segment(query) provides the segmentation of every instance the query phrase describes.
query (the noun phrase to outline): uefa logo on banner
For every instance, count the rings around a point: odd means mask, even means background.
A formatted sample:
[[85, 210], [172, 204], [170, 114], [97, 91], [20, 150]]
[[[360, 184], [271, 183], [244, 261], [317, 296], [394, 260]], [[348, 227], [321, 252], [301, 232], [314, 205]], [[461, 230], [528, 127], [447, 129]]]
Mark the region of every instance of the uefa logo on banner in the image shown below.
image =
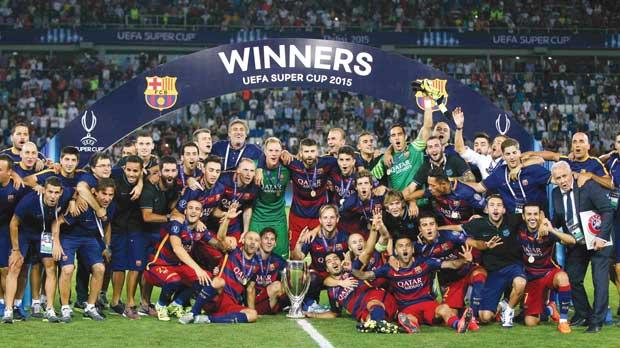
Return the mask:
[[177, 78], [168, 76], [161, 77], [157, 76], [153, 76], [151, 77], [146, 77], [147, 86], [144, 92], [146, 104], [152, 108], [161, 111], [168, 109], [174, 106], [178, 98], [178, 93], [176, 89], [176, 82]]
[[91, 133], [95, 128], [97, 123], [97, 119], [93, 111], [91, 111], [91, 121], [89, 126], [87, 118], [88, 114], [88, 111], [85, 111], [81, 119], [82, 127], [86, 131], [86, 135], [81, 139], [81, 143], [86, 146], [90, 146], [94, 145], [98, 140], [92, 136]]

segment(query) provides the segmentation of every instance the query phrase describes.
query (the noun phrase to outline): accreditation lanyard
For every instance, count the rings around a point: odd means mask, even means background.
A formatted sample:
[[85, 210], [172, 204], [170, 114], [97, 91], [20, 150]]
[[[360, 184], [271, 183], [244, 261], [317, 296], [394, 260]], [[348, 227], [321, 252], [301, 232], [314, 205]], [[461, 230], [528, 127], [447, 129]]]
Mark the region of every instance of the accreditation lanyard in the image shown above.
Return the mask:
[[[618, 162], [618, 158], [615, 158], [612, 162], [609, 168], [609, 172], [610, 172], [612, 176], [612, 181], [613, 179], [613, 174], [614, 168], [617, 162]], [[614, 183], [614, 184], [616, 187], [616, 189], [619, 185], [620, 187], [620, 183]]]
[[[515, 192], [511, 186], [509, 177], [508, 172], [508, 168], [506, 168], [505, 171], [505, 180], [508, 188], [511, 193], [511, 194], [515, 200], [519, 200], [518, 199]], [[521, 192], [523, 201], [527, 200], [526, 194], [522, 185], [520, 178], [521, 173], [519, 173], [517, 177], [517, 181]]]
[[313, 190], [316, 188], [317, 173], [317, 169], [318, 165], [319, 164], [315, 165], [313, 174], [312, 181], [310, 179], [306, 168], [304, 166], [304, 172], [307, 179], [309, 183], [310, 189]]
[[[224, 162], [224, 169], [222, 170], [228, 170], [228, 161], [230, 150], [230, 141], [227, 145]], [[246, 145], [244, 145], [242, 149], [241, 149], [237, 158], [236, 159], [234, 168], [236, 168], [240, 160], [241, 159], [246, 147]]]
[[[43, 233], [47, 233], [46, 226], [46, 217], [43, 200], [43, 195], [41, 194], [39, 194], [39, 203], [42, 216], [42, 221]], [[58, 209], [57, 211], [56, 207], [51, 207], [54, 209], [55, 219], [56, 221], [58, 218]]]
[[97, 218], [97, 215], [93, 209], [93, 213], [95, 221], [97, 225], [98, 230], [102, 239], [104, 238], [104, 231], [102, 222], [98, 216]]

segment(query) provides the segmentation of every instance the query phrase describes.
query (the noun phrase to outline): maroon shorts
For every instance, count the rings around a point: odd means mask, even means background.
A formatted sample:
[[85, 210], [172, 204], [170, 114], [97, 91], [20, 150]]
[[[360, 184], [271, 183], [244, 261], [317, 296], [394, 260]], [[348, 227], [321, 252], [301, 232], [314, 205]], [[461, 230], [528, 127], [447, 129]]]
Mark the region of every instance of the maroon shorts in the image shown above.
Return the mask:
[[424, 301], [408, 306], [399, 312], [414, 316], [417, 320], [419, 325], [423, 324], [432, 325], [434, 321], [436, 308], [441, 304], [436, 301]]
[[361, 321], [365, 321], [370, 318], [367, 304], [372, 301], [378, 301], [382, 303], [384, 307], [386, 320], [391, 321], [394, 317], [398, 309], [396, 301], [393, 296], [383, 289], [370, 289], [364, 296], [361, 307], [354, 315], [357, 319]]
[[460, 279], [448, 284], [442, 286], [443, 298], [442, 302], [449, 306], [450, 308], [459, 309], [464, 308], [465, 304], [464, 299], [467, 292], [468, 288], [472, 283], [473, 275], [474, 271], [482, 268], [478, 266], [473, 268], [472, 268], [468, 274]]
[[223, 259], [224, 254], [218, 249], [210, 245], [205, 241], [198, 241], [193, 245], [192, 250], [192, 255], [194, 259], [199, 264], [206, 269], [213, 270], [216, 266], [220, 265]]
[[556, 274], [563, 271], [559, 268], [556, 268], [546, 273], [543, 277], [533, 280], [528, 281], [525, 290], [524, 304], [525, 310], [525, 315], [529, 315], [533, 316], [541, 314], [543, 312], [545, 303], [547, 298], [547, 291], [554, 288], [553, 281]]
[[294, 249], [302, 231], [306, 227], [313, 229], [319, 225], [319, 218], [306, 218], [300, 217], [296, 215], [291, 211], [289, 214], [289, 236], [290, 250], [294, 250]]
[[271, 308], [267, 287], [264, 287], [259, 290], [256, 296], [255, 303], [255, 308], [258, 314], [263, 315], [272, 314], [276, 314], [281, 311], [280, 302], [280, 298], [276, 302], [275, 307]]
[[[184, 264], [182, 265], [177, 265], [173, 266], [167, 265], [155, 265], [149, 266], [144, 274], [145, 276], [145, 280], [152, 285], [162, 287], [169, 283], [176, 282], [180, 282], [188, 286], [192, 286], [197, 280], [197, 276], [194, 270], [190, 267]], [[210, 277], [212, 277], [211, 273], [207, 271]]]

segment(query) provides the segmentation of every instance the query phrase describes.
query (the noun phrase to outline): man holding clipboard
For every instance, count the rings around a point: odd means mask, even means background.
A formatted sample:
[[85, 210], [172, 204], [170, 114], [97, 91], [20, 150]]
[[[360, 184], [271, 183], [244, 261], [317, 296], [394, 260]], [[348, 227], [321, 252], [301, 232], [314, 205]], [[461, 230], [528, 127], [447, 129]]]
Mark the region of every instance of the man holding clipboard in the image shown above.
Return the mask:
[[[608, 305], [608, 290], [610, 259], [613, 251], [611, 245], [611, 234], [613, 223], [613, 210], [607, 197], [607, 191], [594, 181], [588, 181], [579, 188], [570, 167], [566, 162], [556, 162], [552, 168], [552, 182], [558, 186], [553, 191], [552, 197], [555, 212], [553, 221], [553, 225], [557, 228], [562, 228], [565, 233], [571, 233], [577, 241], [575, 245], [567, 248], [566, 265], [566, 270], [569, 276], [572, 289], [572, 297], [575, 309], [575, 314], [571, 321], [571, 326], [588, 326], [585, 333], [595, 333], [600, 332], [604, 321]], [[592, 277], [594, 285], [594, 309], [589, 304], [583, 282], [588, 266], [591, 261]], [[597, 236], [590, 234], [595, 231], [599, 231]]]

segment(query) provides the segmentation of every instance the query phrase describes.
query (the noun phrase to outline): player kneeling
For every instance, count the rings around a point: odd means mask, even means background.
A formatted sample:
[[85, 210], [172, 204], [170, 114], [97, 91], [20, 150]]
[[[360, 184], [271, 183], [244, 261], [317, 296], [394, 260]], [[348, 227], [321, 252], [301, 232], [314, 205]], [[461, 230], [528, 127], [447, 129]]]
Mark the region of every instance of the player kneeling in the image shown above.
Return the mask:
[[560, 308], [560, 317], [557, 330], [565, 334], [572, 332], [568, 320], [568, 312], [571, 299], [571, 288], [567, 273], [553, 263], [553, 257], [556, 241], [565, 244], [576, 244], [575, 238], [571, 235], [554, 229], [538, 205], [534, 204], [525, 204], [522, 217], [524, 221], [519, 226], [517, 230], [517, 236], [522, 248], [527, 280], [524, 303], [525, 311], [525, 326], [536, 326], [540, 321], [540, 315], [544, 309], [544, 301], [548, 296], [549, 290], [554, 289], [558, 292]]
[[398, 270], [387, 264], [373, 271], [361, 272], [353, 269], [352, 273], [358, 278], [364, 280], [371, 280], [379, 277], [388, 279], [390, 288], [397, 302], [399, 311], [398, 320], [402, 328], [409, 333], [416, 333], [420, 331], [420, 324], [433, 325], [437, 320], [441, 320], [459, 333], [465, 333], [472, 318], [472, 312], [470, 308], [466, 309], [460, 319], [453, 314], [449, 306], [436, 301], [432, 292], [433, 273], [441, 269], [458, 269], [472, 261], [471, 247], [466, 246], [462, 247], [461, 259], [444, 261], [435, 258], [413, 257], [414, 252], [412, 240], [406, 236], [399, 236], [395, 241], [395, 254], [399, 265]]
[[[257, 253], [260, 243], [260, 237], [257, 232], [249, 231], [245, 235], [241, 249], [237, 248], [227, 254], [219, 271], [217, 277], [222, 279], [225, 284], [220, 294], [216, 296], [212, 289], [206, 288], [198, 294], [192, 310], [179, 320], [182, 324], [194, 323], [198, 324], [207, 323], [254, 323], [258, 317], [257, 310], [242, 305], [246, 299], [255, 296], [255, 293], [250, 293], [256, 289], [249, 284], [255, 282], [259, 269], [259, 257]], [[236, 241], [230, 241], [226, 235], [227, 228], [218, 230], [218, 241], [229, 246]], [[239, 215], [237, 202], [233, 202], [225, 216], [229, 220]], [[204, 309], [209, 315], [200, 315], [200, 308]]]
[[[276, 229], [269, 227], [265, 227], [260, 233], [260, 249], [257, 255], [259, 270], [255, 282], [250, 283], [248, 287], [249, 288], [247, 302], [249, 308], [256, 310], [259, 315], [270, 314], [275, 314], [281, 311], [283, 302], [288, 301], [281, 283], [280, 278], [281, 272], [285, 268], [286, 262], [281, 256], [272, 253], [277, 243], [277, 238]], [[251, 295], [256, 294], [256, 296]]]
[[357, 326], [358, 332], [397, 333], [399, 327], [391, 322], [395, 315], [397, 307], [395, 298], [383, 289], [373, 287], [367, 282], [360, 282], [349, 272], [343, 271], [342, 261], [337, 253], [330, 253], [325, 257], [326, 268], [328, 275], [324, 283], [328, 288], [328, 294], [331, 308], [329, 312], [323, 313], [305, 313], [309, 318], [334, 318], [340, 315], [342, 309], [346, 309], [355, 318], [360, 322]]
[[[201, 268], [190, 255], [191, 249], [195, 242], [202, 240], [209, 241], [212, 237], [211, 232], [200, 233], [196, 230], [197, 224], [202, 214], [202, 203], [196, 200], [190, 200], [185, 210], [185, 218], [183, 223], [174, 220], [162, 228], [162, 239], [157, 248], [155, 254], [150, 257], [150, 261], [146, 268], [145, 279], [151, 284], [162, 288], [156, 307], [159, 320], [170, 321], [169, 311], [173, 312], [179, 318], [184, 318], [183, 305], [194, 292], [198, 300], [204, 297], [211, 298], [224, 287], [224, 281], [219, 278], [213, 278], [209, 272]], [[225, 232], [229, 221], [228, 214], [219, 228]], [[197, 299], [198, 305], [193, 306], [192, 311], [200, 313], [201, 305]]]

